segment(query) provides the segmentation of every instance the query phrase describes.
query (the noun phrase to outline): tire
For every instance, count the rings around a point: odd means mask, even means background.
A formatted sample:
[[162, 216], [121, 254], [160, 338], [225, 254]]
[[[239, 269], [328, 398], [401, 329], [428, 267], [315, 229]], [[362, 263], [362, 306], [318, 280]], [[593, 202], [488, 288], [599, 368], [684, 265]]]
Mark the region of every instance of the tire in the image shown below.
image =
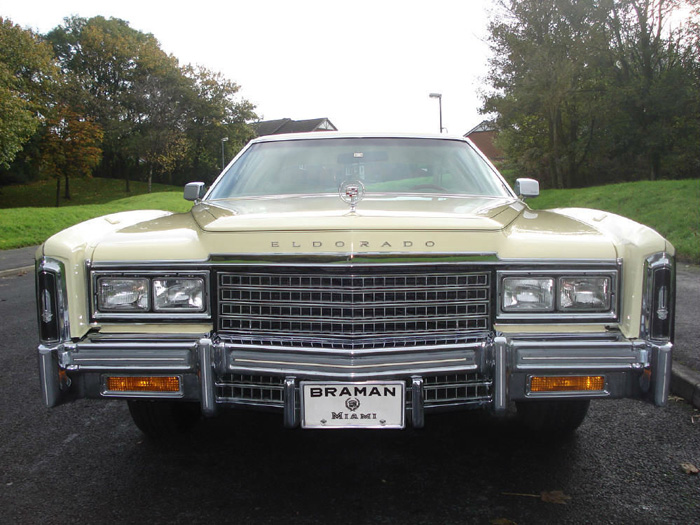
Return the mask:
[[537, 433], [561, 436], [571, 434], [581, 425], [587, 414], [590, 404], [590, 400], [537, 400], [516, 402], [517, 413], [519, 418], [528, 429]]
[[160, 439], [172, 436], [182, 435], [192, 429], [201, 419], [201, 411], [198, 403], [157, 400], [137, 400], [133, 399], [127, 401], [131, 417], [136, 426], [149, 438]]

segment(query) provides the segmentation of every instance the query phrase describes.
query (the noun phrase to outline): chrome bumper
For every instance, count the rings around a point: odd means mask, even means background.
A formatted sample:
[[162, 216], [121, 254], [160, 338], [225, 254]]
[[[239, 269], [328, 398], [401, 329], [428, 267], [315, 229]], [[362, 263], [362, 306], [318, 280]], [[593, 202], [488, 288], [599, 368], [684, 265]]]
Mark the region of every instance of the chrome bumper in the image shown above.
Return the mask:
[[[204, 415], [213, 416], [220, 404], [282, 410], [286, 426], [297, 427], [299, 410], [299, 381], [311, 379], [366, 381], [373, 379], [403, 379], [406, 383], [408, 420], [415, 426], [422, 426], [425, 411], [487, 406], [497, 412], [505, 410], [510, 401], [539, 398], [645, 398], [662, 407], [668, 400], [673, 343], [655, 344], [650, 341], [632, 341], [606, 334], [586, 336], [499, 336], [481, 343], [412, 348], [375, 349], [350, 353], [340, 350], [266, 348], [216, 341], [207, 337], [191, 338], [150, 339], [101, 337], [95, 340], [38, 347], [42, 395], [47, 406], [54, 406], [77, 397], [175, 397], [200, 402]], [[111, 375], [179, 375], [183, 380], [180, 394], [115, 394], [104, 390], [104, 378]], [[601, 375], [605, 377], [605, 390], [588, 393], [580, 392], [533, 393], [528, 390], [532, 375]], [[229, 389], [233, 394], [222, 394], [230, 377], [265, 378], [265, 384], [256, 386], [263, 395], [239, 397], [234, 393], [254, 388], [251, 382]], [[470, 394], [461, 397], [437, 399], [433, 394], [440, 389], [462, 389]]]

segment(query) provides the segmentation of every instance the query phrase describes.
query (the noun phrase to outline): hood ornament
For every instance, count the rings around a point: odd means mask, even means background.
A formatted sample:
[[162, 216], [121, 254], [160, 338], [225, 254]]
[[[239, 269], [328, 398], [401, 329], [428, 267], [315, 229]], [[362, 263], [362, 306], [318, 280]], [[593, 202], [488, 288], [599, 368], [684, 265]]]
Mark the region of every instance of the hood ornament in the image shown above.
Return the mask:
[[350, 213], [355, 214], [357, 204], [364, 198], [365, 188], [362, 182], [358, 181], [346, 181], [341, 184], [339, 190], [339, 195], [341, 199], [351, 207]]

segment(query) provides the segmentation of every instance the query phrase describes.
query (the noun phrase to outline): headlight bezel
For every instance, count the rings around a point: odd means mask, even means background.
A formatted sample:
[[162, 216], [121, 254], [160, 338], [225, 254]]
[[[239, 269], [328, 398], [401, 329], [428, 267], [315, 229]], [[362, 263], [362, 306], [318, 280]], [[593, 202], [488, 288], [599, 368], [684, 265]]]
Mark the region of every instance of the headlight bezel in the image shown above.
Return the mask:
[[[497, 321], [506, 321], [542, 323], [551, 322], [617, 322], [620, 304], [619, 281], [620, 269], [619, 265], [614, 269], [564, 268], [560, 269], [546, 268], [538, 268], [503, 270], [497, 272]], [[553, 283], [553, 307], [549, 309], [532, 309], [512, 307], [505, 307], [504, 302], [507, 295], [507, 285], [515, 280], [539, 280], [551, 279]], [[607, 299], [602, 307], [590, 307], [584, 306], [568, 307], [563, 304], [562, 295], [564, 284], [567, 280], [599, 282], [605, 282], [608, 290]]]
[[[115, 271], [98, 269], [91, 271], [91, 318], [96, 321], [111, 320], [135, 320], [180, 321], [188, 319], [195, 320], [211, 319], [210, 304], [210, 272], [206, 270], [131, 270]], [[147, 280], [148, 307], [144, 309], [104, 309], [100, 293], [102, 283], [110, 279], [117, 280]], [[166, 308], [158, 307], [155, 298], [155, 282], [166, 280], [186, 280], [199, 282], [201, 287], [201, 306], [197, 308]]]

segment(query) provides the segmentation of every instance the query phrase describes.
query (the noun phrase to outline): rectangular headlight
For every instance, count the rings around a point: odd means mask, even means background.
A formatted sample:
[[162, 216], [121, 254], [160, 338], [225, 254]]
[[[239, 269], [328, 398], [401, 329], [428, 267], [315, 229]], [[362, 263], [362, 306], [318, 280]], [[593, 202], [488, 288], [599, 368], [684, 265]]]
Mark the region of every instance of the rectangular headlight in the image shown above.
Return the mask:
[[170, 277], [153, 279], [153, 301], [154, 311], [159, 312], [175, 312], [180, 311], [201, 312], [205, 310], [204, 295], [204, 278], [198, 278]]
[[125, 312], [144, 312], [148, 311], [150, 307], [149, 288], [149, 280], [145, 278], [127, 278], [121, 277], [117, 278], [103, 277], [98, 280], [98, 309], [102, 311]]
[[548, 312], [554, 310], [554, 279], [547, 277], [507, 277], [503, 279], [503, 301], [502, 308], [504, 312], [518, 311], [537, 312]]
[[609, 277], [595, 277], [584, 276], [580, 277], [561, 277], [559, 280], [559, 297], [558, 310], [563, 311], [602, 312], [609, 310], [611, 305], [611, 282]]

